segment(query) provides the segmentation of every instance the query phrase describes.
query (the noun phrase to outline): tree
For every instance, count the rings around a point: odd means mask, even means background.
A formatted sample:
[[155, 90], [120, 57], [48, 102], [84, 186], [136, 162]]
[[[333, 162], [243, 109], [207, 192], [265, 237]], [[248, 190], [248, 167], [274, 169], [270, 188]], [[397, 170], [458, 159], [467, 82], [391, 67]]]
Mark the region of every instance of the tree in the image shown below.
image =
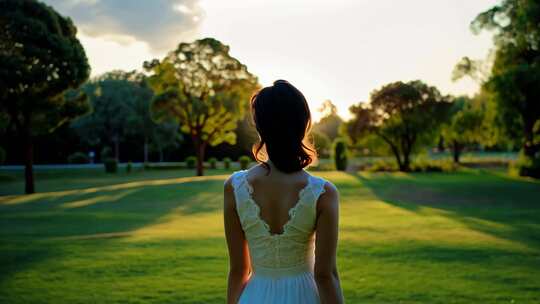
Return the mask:
[[385, 85], [380, 89], [371, 93], [370, 103], [361, 103], [351, 106], [350, 110], [353, 115], [352, 120], [347, 123], [347, 132], [350, 138], [357, 138], [375, 134], [387, 144], [394, 155], [401, 171], [410, 171], [410, 154], [421, 144], [432, 140], [448, 111], [451, 104], [448, 97], [442, 96], [436, 88], [425, 84], [420, 81], [413, 81], [405, 83], [399, 81]]
[[443, 125], [442, 133], [445, 140], [451, 148], [454, 162], [459, 163], [461, 153], [466, 146], [475, 143], [483, 142], [484, 138], [483, 124], [484, 118], [484, 112], [478, 109], [473, 108], [472, 101], [470, 98], [463, 96], [455, 99], [450, 110], [450, 116], [448, 122]]
[[337, 170], [341, 171], [345, 171], [347, 168], [348, 159], [347, 152], [347, 147], [346, 140], [345, 140], [341, 138], [338, 138], [334, 141], [333, 146], [334, 162]]
[[143, 148], [143, 161], [147, 163], [150, 147], [160, 151], [160, 160], [164, 147], [178, 140], [178, 128], [169, 124], [157, 124], [151, 119], [150, 106], [153, 95], [152, 90], [147, 86], [145, 76], [135, 71], [126, 72], [118, 70], [106, 73], [89, 81], [81, 88], [90, 99], [92, 106], [91, 113], [73, 122], [72, 126], [89, 147], [110, 146], [114, 147], [114, 158], [120, 159], [120, 144], [130, 137], [138, 141]]
[[[483, 30], [493, 31], [495, 47], [494, 59], [489, 76], [483, 83], [483, 89], [491, 93], [494, 101], [497, 106], [497, 115], [500, 121], [504, 122], [504, 129], [509, 136], [517, 136], [521, 139], [523, 156], [540, 161], [540, 88], [540, 26], [540, 4], [535, 0], [503, 0], [501, 4], [479, 14], [471, 24], [472, 31], [477, 33]], [[474, 64], [471, 70], [464, 69], [463, 75], [469, 75], [476, 71]]]
[[127, 73], [123, 73], [125, 79], [131, 86], [132, 93], [127, 98], [132, 115], [129, 116], [127, 120], [128, 134], [134, 135], [134, 137], [143, 139], [143, 160], [146, 164], [149, 160], [149, 154], [151, 147], [159, 152], [159, 160], [163, 161], [163, 151], [166, 147], [175, 146], [180, 142], [182, 138], [179, 132], [177, 125], [171, 121], [164, 121], [158, 124], [152, 118], [150, 107], [153, 96], [153, 92], [146, 82], [146, 76], [135, 71]]
[[338, 137], [339, 129], [343, 121], [341, 117], [337, 114], [337, 108], [330, 100], [326, 100], [318, 111], [323, 115], [321, 119], [316, 123], [314, 125], [313, 130], [325, 134], [331, 141]]
[[157, 125], [152, 134], [152, 139], [150, 143], [150, 151], [154, 151], [158, 152], [159, 156], [159, 162], [164, 162], [164, 151], [167, 149], [176, 148], [182, 143], [184, 139], [178, 128], [178, 124], [171, 122], [165, 122]]
[[150, 74], [148, 81], [155, 94], [152, 104], [153, 117], [158, 120], [164, 120], [173, 119], [178, 122], [182, 131], [190, 136], [195, 147], [197, 158], [197, 175], [203, 175], [203, 164], [206, 146], [215, 146], [223, 142], [234, 144], [236, 140], [235, 130], [238, 122], [244, 117], [245, 104], [258, 86], [257, 78], [247, 71], [247, 67], [229, 55], [229, 47], [212, 38], [206, 38], [189, 43], [180, 43], [177, 48], [160, 61], [156, 59], [150, 62], [145, 62], [144, 67]]
[[142, 98], [151, 98], [151, 91], [147, 91], [139, 90], [138, 85], [130, 80], [131, 74], [120, 71], [113, 71], [102, 75], [93, 79], [84, 85], [81, 89], [88, 96], [92, 106], [92, 111], [87, 115], [73, 122], [72, 126], [82, 138], [86, 141], [89, 146], [99, 147], [100, 146], [109, 146], [113, 147], [113, 157], [118, 161], [120, 156], [120, 144], [129, 130], [128, 122], [135, 114], [131, 106], [132, 100], [140, 98], [140, 94], [143, 94]]
[[487, 59], [485, 60], [472, 59], [468, 57], [462, 57], [455, 66], [452, 72], [452, 81], [456, 81], [466, 76], [470, 77], [474, 81], [479, 84], [483, 84], [488, 80], [492, 66], [492, 62], [494, 58], [495, 53], [492, 51], [490, 51]]
[[76, 88], [88, 78], [90, 70], [84, 49], [76, 37], [77, 30], [70, 19], [60, 16], [53, 8], [33, 0], [1, 0], [0, 5], [0, 111], [8, 117], [9, 129], [15, 131], [24, 140], [25, 162], [25, 193], [34, 193], [33, 160], [33, 137], [42, 132], [51, 132], [63, 124], [88, 111], [88, 104], [85, 96], [81, 94], [64, 96], [64, 92], [71, 88]]
[[227, 143], [222, 143], [214, 147], [210, 146], [208, 150], [208, 154], [221, 159], [224, 157], [228, 157], [232, 159], [237, 159], [241, 156], [251, 154], [253, 145], [258, 140], [258, 134], [253, 124], [253, 120], [250, 113], [248, 104], [247, 103], [244, 118], [240, 120], [237, 127], [234, 131], [236, 135], [236, 141], [234, 145], [231, 145]]
[[314, 131], [310, 134], [312, 134], [315, 147], [319, 156], [326, 158], [330, 156], [330, 152], [332, 144], [332, 142], [326, 134], [321, 132], [315, 131]]

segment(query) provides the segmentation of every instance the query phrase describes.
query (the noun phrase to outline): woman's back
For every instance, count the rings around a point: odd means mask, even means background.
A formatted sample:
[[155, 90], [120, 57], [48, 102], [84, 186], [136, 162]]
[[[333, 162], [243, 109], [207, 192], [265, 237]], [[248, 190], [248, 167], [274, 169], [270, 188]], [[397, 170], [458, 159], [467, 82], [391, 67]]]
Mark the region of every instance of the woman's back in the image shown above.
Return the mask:
[[313, 275], [315, 240], [315, 228], [317, 216], [317, 201], [320, 195], [325, 192], [325, 180], [311, 175], [303, 170], [293, 174], [284, 174], [276, 171], [266, 175], [267, 170], [257, 165], [254, 169], [235, 172], [231, 178], [234, 191], [237, 213], [248, 244], [252, 270], [252, 277], [242, 293], [239, 303], [318, 303], [318, 294]]
[[260, 166], [256, 166], [246, 172], [247, 183], [251, 189], [251, 195], [253, 199], [259, 207], [261, 219], [268, 225], [268, 228], [272, 234], [282, 234], [284, 227], [291, 218], [290, 212], [295, 209], [306, 189], [314, 187], [311, 182], [313, 177], [303, 170], [290, 174], [285, 174], [279, 171], [275, 170], [268, 173], [267, 169]]

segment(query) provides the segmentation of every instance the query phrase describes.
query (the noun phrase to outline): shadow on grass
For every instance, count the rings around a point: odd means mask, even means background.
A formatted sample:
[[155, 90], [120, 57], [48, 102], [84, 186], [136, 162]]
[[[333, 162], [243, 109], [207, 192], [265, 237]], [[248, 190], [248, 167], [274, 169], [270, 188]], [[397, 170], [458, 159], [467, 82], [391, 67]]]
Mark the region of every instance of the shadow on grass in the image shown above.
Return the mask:
[[[0, 300], [4, 303], [125, 303], [127, 298], [131, 302], [144, 303], [152, 299], [156, 303], [223, 303], [225, 291], [224, 285], [227, 269], [226, 246], [223, 238], [202, 238], [195, 240], [147, 240], [143, 242], [133, 242], [122, 239], [104, 239], [69, 241], [54, 241], [29, 244], [25, 246], [21, 244], [9, 251], [0, 252], [2, 272], [0, 274]], [[54, 290], [58, 293], [40, 292], [43, 290]]]
[[43, 193], [39, 193], [32, 196], [19, 196], [5, 197], [0, 200], [0, 224], [3, 228], [0, 232], [0, 237], [12, 237], [16, 239], [22, 237], [56, 237], [60, 236], [103, 233], [111, 233], [139, 229], [153, 223], [172, 212], [180, 212], [184, 214], [193, 214], [213, 212], [221, 208], [220, 197], [224, 177], [219, 176], [212, 177], [167, 179], [112, 185], [102, 187]]
[[[516, 303], [521, 302], [527, 303], [539, 296], [537, 272], [531, 270], [540, 268], [540, 261], [537, 256], [529, 253], [479, 245], [426, 244], [420, 241], [407, 241], [388, 243], [380, 246], [354, 241], [341, 242], [338, 259], [346, 293], [357, 294], [359, 285], [363, 292], [356, 295], [355, 302], [396, 303], [398, 298], [405, 303], [487, 303], [511, 302], [514, 298]], [[383, 286], [380, 282], [385, 282]]]
[[26, 269], [45, 260], [60, 256], [59, 255], [60, 250], [52, 246], [42, 245], [37, 247], [35, 243], [24, 242], [14, 242], [12, 241], [8, 243], [3, 241], [4, 244], [0, 245], [0, 267], [3, 271], [0, 271], [0, 285], [6, 280], [10, 278], [16, 273], [22, 269]]
[[[71, 242], [92, 242], [101, 241], [103, 246], [109, 246], [104, 242], [120, 240], [117, 237], [127, 237], [140, 230], [164, 222], [170, 215], [196, 215], [217, 212], [221, 207], [221, 193], [225, 176], [209, 176], [146, 180], [81, 189], [43, 193], [27, 196], [0, 197], [0, 267], [2, 271], [0, 282], [17, 272], [32, 268], [46, 260], [46, 264], [69, 254], [62, 250]], [[87, 250], [102, 250], [89, 246]]]
[[[340, 255], [351, 259], [367, 257], [381, 259], [388, 262], [402, 262], [414, 265], [418, 263], [455, 263], [453, 262], [468, 264], [486, 264], [503, 258], [515, 262], [510, 264], [520, 265], [524, 265], [523, 259], [528, 259], [533, 260], [534, 264], [540, 266], [540, 261], [536, 259], [529, 253], [486, 246], [465, 245], [461, 244], [457, 245], [443, 244], [429, 244], [419, 241], [397, 242], [380, 246], [374, 246], [361, 243], [363, 242], [347, 241], [341, 243], [341, 247]], [[506, 262], [505, 265], [510, 263]]]
[[445, 211], [444, 215], [464, 224], [469, 228], [501, 238], [519, 242], [528, 247], [536, 250], [540, 248], [540, 183], [507, 178], [486, 172], [467, 171], [449, 174], [441, 173], [395, 174], [384, 173], [370, 174], [350, 174], [358, 179], [380, 199], [389, 204], [414, 212], [420, 212], [421, 207], [428, 207]]

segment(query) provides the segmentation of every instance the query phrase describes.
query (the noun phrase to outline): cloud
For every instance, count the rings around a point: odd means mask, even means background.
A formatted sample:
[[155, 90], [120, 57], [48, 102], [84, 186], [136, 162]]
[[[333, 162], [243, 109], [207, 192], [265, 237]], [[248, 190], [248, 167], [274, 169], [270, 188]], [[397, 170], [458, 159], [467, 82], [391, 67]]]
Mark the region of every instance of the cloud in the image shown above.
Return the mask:
[[130, 44], [136, 41], [146, 42], [151, 50], [159, 53], [165, 51], [172, 50], [179, 42], [193, 39], [197, 36], [204, 13], [199, 4], [199, 0], [61, 0], [43, 0], [54, 8], [61, 14], [71, 17], [79, 30], [86, 35], [113, 41], [123, 44]]

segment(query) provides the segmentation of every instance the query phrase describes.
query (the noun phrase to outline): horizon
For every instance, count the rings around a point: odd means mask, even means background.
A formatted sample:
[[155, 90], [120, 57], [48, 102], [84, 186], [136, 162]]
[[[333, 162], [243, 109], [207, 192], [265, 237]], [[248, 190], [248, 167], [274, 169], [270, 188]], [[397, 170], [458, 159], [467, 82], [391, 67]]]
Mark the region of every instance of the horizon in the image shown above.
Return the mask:
[[345, 119], [351, 118], [348, 109], [351, 105], [368, 100], [370, 92], [390, 82], [420, 80], [437, 87], [443, 94], [472, 95], [478, 90], [478, 85], [468, 78], [452, 83], [451, 73], [454, 66], [462, 56], [484, 59], [492, 46], [491, 34], [474, 35], [469, 29], [469, 24], [476, 15], [499, 2], [494, 0], [470, 1], [455, 1], [447, 0], [434, 2], [418, 1], [393, 3], [389, 0], [376, 2], [339, 0], [329, 4], [320, 0], [274, 1], [270, 4], [264, 0], [250, 1], [181, 0], [135, 1], [130, 2], [95, 0], [45, 0], [61, 13], [71, 17], [78, 29], [78, 37], [85, 48], [94, 77], [110, 70], [141, 70], [144, 61], [162, 57], [179, 43], [209, 37], [217, 39], [229, 46], [231, 55], [241, 61], [258, 78], [261, 85], [266, 86], [278, 79], [286, 79], [302, 91], [307, 99], [315, 121], [320, 119], [319, 108], [327, 98], [337, 106], [339, 115]]

